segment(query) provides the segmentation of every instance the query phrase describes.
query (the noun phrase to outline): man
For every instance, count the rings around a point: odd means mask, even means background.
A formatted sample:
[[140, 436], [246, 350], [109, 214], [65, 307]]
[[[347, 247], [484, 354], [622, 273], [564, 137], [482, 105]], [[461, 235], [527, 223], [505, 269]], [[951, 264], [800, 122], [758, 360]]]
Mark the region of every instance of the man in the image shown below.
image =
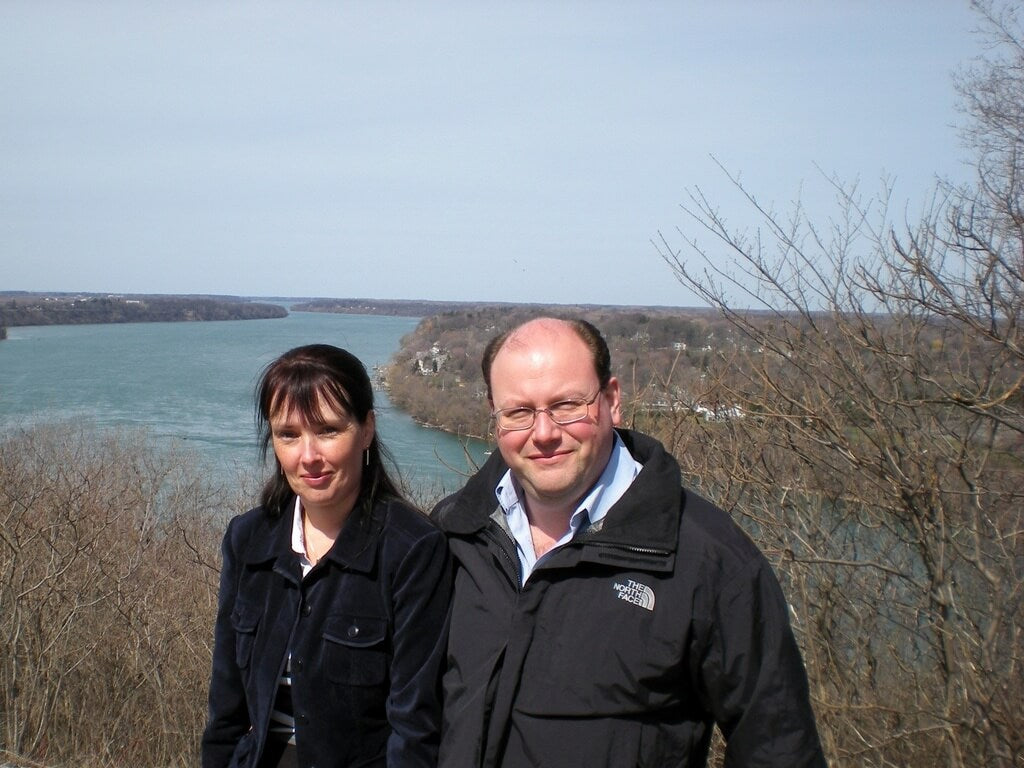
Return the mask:
[[440, 765], [445, 768], [704, 767], [714, 722], [727, 737], [727, 766], [825, 766], [811, 710], [805, 673], [779, 585], [765, 558], [724, 512], [682, 487], [679, 466], [657, 441], [638, 433], [616, 429], [621, 419], [620, 386], [611, 374], [608, 347], [596, 328], [585, 322], [540, 317], [490, 341], [482, 363], [499, 449], [461, 491], [438, 504], [433, 516], [446, 531], [458, 566], [453, 600]]

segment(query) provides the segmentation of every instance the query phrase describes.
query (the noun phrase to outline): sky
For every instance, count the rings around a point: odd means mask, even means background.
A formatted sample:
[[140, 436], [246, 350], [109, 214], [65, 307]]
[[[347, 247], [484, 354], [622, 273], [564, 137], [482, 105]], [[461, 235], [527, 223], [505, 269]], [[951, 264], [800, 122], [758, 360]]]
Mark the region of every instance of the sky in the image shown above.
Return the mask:
[[938, 178], [970, 179], [959, 136], [953, 73], [982, 51], [968, 3], [949, 0], [721, 0], [542, 2], [311, 2], [4, 0], [0, 5], [0, 290], [535, 302], [541, 303], [691, 306], [701, 303], [679, 283], [652, 243], [662, 232], [675, 247], [698, 229], [679, 207], [696, 188], [725, 207], [732, 225], [756, 227], [753, 211], [734, 202], [726, 172], [738, 175], [757, 198], [785, 212], [799, 197], [815, 215], [829, 215], [828, 175], [876, 192], [883, 178], [895, 184], [894, 201], [920, 209]]

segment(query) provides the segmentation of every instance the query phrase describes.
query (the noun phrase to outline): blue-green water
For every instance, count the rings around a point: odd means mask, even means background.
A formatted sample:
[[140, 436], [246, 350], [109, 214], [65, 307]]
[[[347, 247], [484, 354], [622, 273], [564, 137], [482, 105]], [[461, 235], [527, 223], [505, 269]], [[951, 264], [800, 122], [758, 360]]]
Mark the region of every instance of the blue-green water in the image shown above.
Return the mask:
[[[104, 428], [144, 428], [154, 442], [191, 450], [215, 472], [236, 472], [258, 466], [253, 410], [253, 390], [262, 367], [289, 348], [308, 343], [329, 343], [351, 350], [371, 371], [375, 365], [385, 365], [398, 347], [401, 337], [415, 328], [417, 318], [307, 313], [293, 313], [283, 319], [190, 323], [153, 323], [9, 328], [7, 340], [0, 342], [0, 431], [39, 422], [78, 420]], [[437, 492], [459, 488], [469, 467], [462, 443], [451, 435], [421, 427], [390, 403], [385, 392], [376, 392], [379, 434], [394, 456], [406, 481], [423, 491]], [[480, 463], [488, 446], [476, 440], [467, 446], [473, 460]]]

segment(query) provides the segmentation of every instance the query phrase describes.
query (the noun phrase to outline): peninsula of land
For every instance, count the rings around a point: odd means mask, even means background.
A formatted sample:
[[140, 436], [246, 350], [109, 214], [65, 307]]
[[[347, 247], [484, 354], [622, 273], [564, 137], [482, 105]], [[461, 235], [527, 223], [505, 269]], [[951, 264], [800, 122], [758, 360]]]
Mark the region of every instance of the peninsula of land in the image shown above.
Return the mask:
[[611, 348], [614, 371], [620, 382], [630, 417], [683, 412], [711, 422], [744, 417], [741, 409], [710, 394], [710, 385], [702, 376], [714, 356], [739, 353], [746, 348], [727, 321], [713, 310], [696, 308], [510, 305], [487, 305], [482, 303], [455, 308], [422, 318], [416, 329], [405, 336], [387, 367], [375, 371], [379, 386], [387, 390], [391, 401], [422, 424], [465, 437], [487, 438], [490, 430], [490, 411], [480, 366], [485, 345], [494, 335], [537, 315], [570, 316], [589, 320], [603, 332]]

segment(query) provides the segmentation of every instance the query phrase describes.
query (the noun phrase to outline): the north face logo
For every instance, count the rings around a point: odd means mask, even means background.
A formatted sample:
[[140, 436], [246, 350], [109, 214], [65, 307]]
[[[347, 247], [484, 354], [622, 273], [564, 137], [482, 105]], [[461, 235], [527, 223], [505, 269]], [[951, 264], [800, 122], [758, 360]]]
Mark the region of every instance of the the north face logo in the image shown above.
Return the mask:
[[649, 586], [633, 580], [629, 580], [624, 584], [616, 582], [613, 586], [617, 594], [618, 598], [639, 606], [653, 612], [655, 604], [655, 594]]

